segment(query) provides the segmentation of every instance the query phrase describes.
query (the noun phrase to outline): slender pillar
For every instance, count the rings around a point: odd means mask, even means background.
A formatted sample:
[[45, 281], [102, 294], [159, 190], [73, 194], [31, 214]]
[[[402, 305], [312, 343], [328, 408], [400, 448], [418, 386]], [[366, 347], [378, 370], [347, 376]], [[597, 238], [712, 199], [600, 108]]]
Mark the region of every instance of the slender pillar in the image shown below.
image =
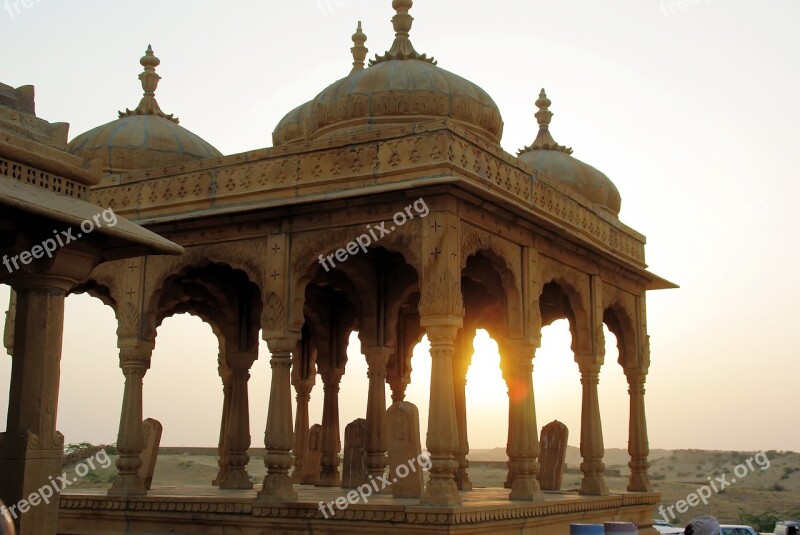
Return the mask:
[[118, 471], [117, 478], [108, 493], [111, 496], [139, 496], [147, 493], [142, 480], [137, 473], [142, 464], [141, 455], [144, 445], [142, 424], [143, 418], [142, 394], [143, 378], [150, 365], [150, 360], [154, 346], [154, 341], [123, 339], [119, 341], [120, 353], [120, 365], [125, 376], [125, 385], [117, 446], [120, 454], [116, 464]]
[[625, 369], [629, 385], [630, 406], [629, 437], [628, 450], [631, 457], [629, 464], [631, 472], [627, 489], [631, 492], [653, 492], [654, 488], [650, 480], [648, 473], [649, 464], [648, 460], [649, 452], [649, 445], [645, 411], [645, 387], [646, 371], [635, 369]]
[[397, 403], [405, 400], [405, 394], [407, 387], [410, 383], [410, 377], [404, 376], [397, 377], [394, 377], [388, 380], [390, 386], [392, 403]]
[[224, 352], [220, 352], [218, 359], [218, 371], [223, 383], [223, 405], [218, 446], [218, 462], [219, 470], [217, 475], [211, 484], [219, 487], [219, 482], [223, 479], [225, 470], [225, 460], [228, 450], [226, 443], [226, 438], [227, 422], [231, 404], [229, 379], [230, 373], [230, 369], [227, 364]]
[[304, 459], [308, 441], [309, 425], [309, 408], [310, 395], [314, 385], [314, 378], [297, 380], [293, 382], [296, 393], [296, 418], [294, 436], [293, 457], [294, 455], [294, 465], [292, 473], [292, 481], [295, 483], [300, 483]]
[[297, 494], [294, 490], [288, 473], [292, 465], [291, 449], [293, 445], [293, 438], [291, 400], [291, 352], [295, 350], [299, 336], [267, 340], [272, 355], [271, 362], [272, 375], [267, 424], [265, 435], [265, 445], [267, 452], [264, 461], [267, 471], [262, 487], [255, 500], [260, 503], [267, 503], [297, 500]]
[[513, 500], [528, 501], [544, 501], [544, 496], [538, 480], [540, 467], [538, 462], [539, 446], [532, 375], [533, 369], [532, 360], [535, 346], [521, 342], [508, 343], [511, 361], [508, 365], [510, 369], [509, 394], [511, 413], [513, 420], [509, 420], [509, 463], [513, 476], [509, 498]]
[[454, 456], [458, 446], [458, 431], [453, 384], [453, 359], [456, 337], [461, 321], [460, 317], [444, 317], [442, 318], [423, 318], [423, 324], [426, 328], [431, 345], [430, 353], [432, 358], [428, 429], [426, 445], [431, 456], [430, 478], [421, 503], [426, 505], [439, 506], [456, 506], [462, 503], [455, 480], [455, 472], [458, 466]]
[[455, 478], [458, 489], [464, 491], [472, 490], [473, 486], [469, 478], [467, 469], [469, 464], [467, 458], [469, 451], [467, 427], [466, 400], [466, 392], [467, 374], [473, 347], [474, 331], [466, 332], [462, 329], [457, 338], [453, 365], [454, 369], [454, 397], [458, 428], [458, 446], [455, 453], [455, 458], [458, 464], [455, 474]]
[[341, 477], [339, 471], [339, 454], [341, 450], [341, 444], [339, 420], [339, 402], [338, 398], [340, 381], [344, 371], [337, 368], [325, 368], [321, 371], [324, 394], [322, 423], [321, 468], [318, 486], [327, 487], [341, 487]]
[[[67, 282], [36, 277], [31, 279], [26, 287], [15, 286], [17, 293], [17, 305], [7, 426], [5, 433], [0, 434], [0, 497], [9, 507], [36, 493], [38, 488], [50, 482], [48, 477], [60, 474], [63, 455], [63, 437], [56, 429], [56, 423], [60, 373], [60, 360], [63, 325], [64, 299], [67, 290], [62, 284]], [[48, 504], [42, 503], [17, 519], [18, 534], [23, 535], [56, 534], [59, 497], [57, 492]]]
[[581, 467], [583, 477], [579, 494], [604, 496], [610, 494], [604, 476], [604, 447], [598, 395], [600, 364], [596, 362], [593, 355], [576, 358], [580, 368], [583, 390], [581, 424], [581, 439], [580, 450], [583, 460]]
[[387, 461], [386, 433], [385, 424], [386, 402], [385, 386], [387, 365], [394, 350], [390, 347], [378, 346], [362, 348], [367, 360], [369, 385], [366, 415], [366, 433], [364, 446], [366, 472], [377, 481], [378, 476], [383, 476]]
[[225, 444], [227, 450], [225, 458], [225, 464], [223, 476], [219, 483], [220, 489], [252, 489], [253, 485], [249, 478], [247, 467], [250, 459], [247, 453], [251, 443], [249, 423], [249, 407], [248, 384], [250, 376], [249, 371], [257, 357], [257, 352], [240, 352], [227, 354], [227, 359], [230, 370], [230, 406], [227, 420]]
[[512, 401], [511, 392], [511, 386], [509, 374], [504, 368], [503, 371], [503, 378], [507, 387], [507, 393], [509, 402], [508, 409], [508, 421], [509, 423], [507, 435], [507, 442], [506, 453], [509, 460], [506, 462], [507, 468], [507, 476], [504, 484], [504, 488], [511, 489], [515, 475], [513, 466], [510, 460], [512, 455], [511, 445], [513, 440], [511, 422], [516, 420], [515, 410], [516, 406]]

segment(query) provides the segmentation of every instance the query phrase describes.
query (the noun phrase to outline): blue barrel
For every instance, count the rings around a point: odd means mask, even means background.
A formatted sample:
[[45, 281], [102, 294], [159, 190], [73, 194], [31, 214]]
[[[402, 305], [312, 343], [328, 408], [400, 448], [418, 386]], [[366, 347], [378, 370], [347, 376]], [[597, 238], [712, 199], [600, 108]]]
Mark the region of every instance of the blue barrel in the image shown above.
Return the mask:
[[570, 524], [570, 535], [604, 535], [604, 524], [582, 524], [579, 523], [575, 524]]

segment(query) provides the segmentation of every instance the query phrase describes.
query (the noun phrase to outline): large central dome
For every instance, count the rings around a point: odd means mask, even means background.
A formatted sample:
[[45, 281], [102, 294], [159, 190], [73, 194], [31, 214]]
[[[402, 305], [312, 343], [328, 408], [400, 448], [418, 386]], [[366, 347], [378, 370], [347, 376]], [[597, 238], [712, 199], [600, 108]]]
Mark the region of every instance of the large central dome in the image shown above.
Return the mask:
[[392, 20], [396, 34], [395, 42], [387, 53], [372, 60], [368, 68], [354, 68], [350, 75], [332, 84], [311, 101], [292, 111], [276, 128], [273, 138], [276, 143], [296, 141], [303, 139], [331, 138], [381, 128], [406, 125], [410, 123], [449, 118], [492, 143], [499, 144], [503, 129], [503, 121], [497, 105], [485, 91], [471, 82], [437, 66], [434, 60], [416, 52], [409, 38], [413, 18], [408, 12], [413, 4], [412, 0], [393, 0], [393, 6], [397, 13]]

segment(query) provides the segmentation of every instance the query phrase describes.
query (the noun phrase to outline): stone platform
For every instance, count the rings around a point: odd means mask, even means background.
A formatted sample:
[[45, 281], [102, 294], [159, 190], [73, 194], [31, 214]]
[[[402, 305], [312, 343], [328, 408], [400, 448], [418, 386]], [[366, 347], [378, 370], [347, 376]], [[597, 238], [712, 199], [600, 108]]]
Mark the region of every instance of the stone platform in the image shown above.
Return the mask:
[[415, 535], [440, 534], [507, 534], [568, 535], [570, 522], [632, 521], [638, 524], [642, 535], [655, 535], [656, 531], [651, 527], [654, 509], [661, 499], [658, 493], [616, 493], [606, 497], [587, 497], [567, 492], [548, 492], [544, 503], [509, 502], [507, 489], [487, 488], [461, 493], [463, 505], [458, 507], [423, 507], [415, 499], [394, 499], [389, 495], [372, 496], [367, 503], [354, 504], [327, 520], [320, 511], [319, 502], [328, 503], [345, 494], [344, 489], [297, 486], [299, 496], [297, 502], [262, 505], [254, 503], [257, 490], [225, 491], [207, 487], [165, 487], [154, 489], [145, 497], [127, 499], [107, 496], [103, 490], [70, 490], [61, 495], [58, 535], [164, 534], [205, 535], [275, 535], [408, 534], [412, 528]]

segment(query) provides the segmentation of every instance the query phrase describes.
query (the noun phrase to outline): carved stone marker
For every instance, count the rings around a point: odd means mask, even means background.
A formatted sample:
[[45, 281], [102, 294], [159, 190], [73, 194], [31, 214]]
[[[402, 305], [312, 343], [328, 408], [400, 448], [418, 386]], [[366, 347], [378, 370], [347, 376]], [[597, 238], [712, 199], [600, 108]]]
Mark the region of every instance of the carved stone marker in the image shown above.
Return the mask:
[[155, 468], [163, 430], [162, 424], [156, 420], [152, 419], [145, 419], [142, 424], [144, 443], [144, 448], [142, 452], [142, 464], [138, 470], [138, 474], [143, 481], [145, 488], [149, 490], [151, 486]]
[[321, 466], [321, 451], [322, 425], [316, 424], [310, 428], [308, 438], [308, 444], [302, 468], [301, 483], [314, 485], [319, 482]]
[[539, 477], [540, 485], [543, 490], [557, 491], [561, 489], [563, 471], [564, 471], [568, 437], [568, 428], [562, 423], [556, 420], [542, 427], [540, 443], [540, 463], [541, 467]]
[[346, 426], [345, 430], [344, 447], [344, 453], [341, 488], [355, 488], [365, 483], [367, 474], [363, 456], [366, 428], [366, 420], [361, 418], [355, 420]]
[[388, 479], [393, 482], [391, 489], [394, 498], [421, 498], [423, 489], [423, 468], [419, 466], [418, 459], [421, 453], [420, 430], [418, 408], [412, 403], [403, 401], [392, 404], [387, 410], [386, 416], [387, 442], [389, 469]]

